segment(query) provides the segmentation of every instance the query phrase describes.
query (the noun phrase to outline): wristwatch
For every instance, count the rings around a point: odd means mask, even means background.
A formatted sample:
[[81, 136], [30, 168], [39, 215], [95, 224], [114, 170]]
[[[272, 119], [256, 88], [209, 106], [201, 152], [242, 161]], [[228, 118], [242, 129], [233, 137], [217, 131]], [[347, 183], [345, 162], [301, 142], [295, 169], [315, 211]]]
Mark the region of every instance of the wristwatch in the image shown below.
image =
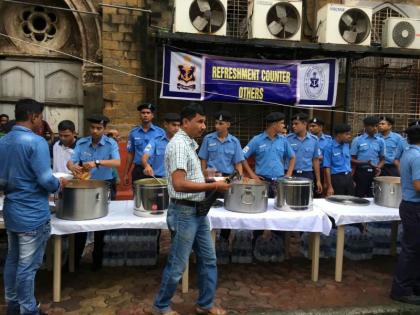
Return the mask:
[[100, 161], [99, 160], [95, 160], [95, 164], [97, 168], [101, 165]]

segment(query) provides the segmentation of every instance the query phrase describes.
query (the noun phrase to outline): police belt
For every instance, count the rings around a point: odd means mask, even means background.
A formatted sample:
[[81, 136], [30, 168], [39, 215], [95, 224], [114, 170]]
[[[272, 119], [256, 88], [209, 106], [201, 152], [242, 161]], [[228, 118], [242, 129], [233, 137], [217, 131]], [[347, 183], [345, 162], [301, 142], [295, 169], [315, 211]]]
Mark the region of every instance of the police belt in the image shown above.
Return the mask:
[[189, 200], [181, 199], [170, 198], [170, 202], [174, 204], [191, 207], [193, 207], [195, 208], [203, 202], [199, 201], [193, 201]]
[[338, 175], [349, 175], [352, 173], [349, 171], [347, 172], [343, 172], [332, 174], [331, 175], [331, 176]]

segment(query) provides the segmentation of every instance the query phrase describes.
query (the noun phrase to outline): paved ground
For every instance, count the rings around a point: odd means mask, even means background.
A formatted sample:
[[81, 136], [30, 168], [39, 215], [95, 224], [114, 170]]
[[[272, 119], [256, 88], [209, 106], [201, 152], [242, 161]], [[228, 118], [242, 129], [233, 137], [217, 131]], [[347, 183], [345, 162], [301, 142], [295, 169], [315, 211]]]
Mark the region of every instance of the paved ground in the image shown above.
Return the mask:
[[[232, 314], [239, 313], [260, 314], [261, 312], [303, 310], [324, 308], [351, 307], [355, 306], [362, 307], [378, 306], [399, 309], [400, 304], [392, 302], [388, 297], [396, 258], [380, 257], [364, 262], [352, 262], [345, 259], [343, 283], [334, 283], [334, 260], [320, 260], [320, 280], [316, 284], [310, 281], [310, 261], [300, 257], [295, 257], [280, 264], [253, 264], [241, 265], [237, 264], [223, 265], [219, 266], [219, 285], [216, 302], [228, 309]], [[115, 314], [121, 315], [148, 314], [161, 277], [165, 257], [163, 255], [158, 266], [151, 268], [128, 267], [120, 268], [105, 268], [98, 272], [91, 272], [89, 264], [82, 265], [81, 271], [73, 274], [67, 273], [63, 274], [62, 302], [42, 305], [50, 314], [59, 315], [63, 314], [70, 315], [96, 314], [100, 315]], [[183, 315], [194, 314], [193, 304], [197, 296], [195, 269], [192, 263], [190, 272], [191, 278], [191, 291], [187, 294], [177, 293], [173, 300], [173, 308]], [[41, 271], [37, 279], [36, 296], [45, 303], [52, 300], [51, 292], [52, 278], [51, 272]], [[367, 313], [352, 313], [345, 311], [333, 314], [369, 314]], [[0, 314], [5, 314], [4, 305], [0, 305]], [[326, 308], [325, 311], [309, 314], [330, 314]], [[167, 249], [163, 246], [163, 253]]]

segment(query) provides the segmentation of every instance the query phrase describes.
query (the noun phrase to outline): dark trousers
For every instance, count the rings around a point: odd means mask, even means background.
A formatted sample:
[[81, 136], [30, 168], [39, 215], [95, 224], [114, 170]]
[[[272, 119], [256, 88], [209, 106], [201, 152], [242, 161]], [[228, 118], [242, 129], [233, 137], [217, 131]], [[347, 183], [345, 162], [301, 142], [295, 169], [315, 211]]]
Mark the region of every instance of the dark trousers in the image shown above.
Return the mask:
[[137, 180], [146, 178], [150, 178], [150, 176], [145, 175], [143, 171], [144, 171], [144, 168], [140, 165], [135, 164], [135, 165], [132, 171], [132, 181], [133, 183]]
[[331, 180], [335, 195], [349, 195], [353, 196], [355, 193], [353, 181], [353, 179], [350, 173], [350, 171], [348, 174], [344, 173], [332, 174], [331, 176]]
[[385, 164], [381, 172], [381, 176], [393, 176], [398, 177], [400, 176], [397, 167], [393, 164]]
[[[102, 266], [103, 253], [104, 241], [104, 237], [105, 231], [94, 231], [94, 249], [92, 253], [93, 263], [94, 268], [97, 269]], [[84, 232], [80, 233], [75, 233], [75, 264], [77, 269], [79, 267], [81, 258], [85, 247], [87, 237], [87, 233]], [[115, 181], [115, 179], [111, 180], [107, 180], [110, 186], [110, 196], [111, 200], [116, 200], [116, 190], [113, 189], [113, 184]]]
[[[301, 177], [309, 179], [313, 181], [313, 194], [314, 198], [320, 198], [322, 197], [322, 193], [318, 193], [317, 190], [316, 185], [316, 181], [314, 171], [294, 171], [293, 174], [293, 176], [297, 177]], [[321, 170], [322, 172], [322, 169]], [[321, 182], [322, 184], [322, 181]]]
[[414, 294], [419, 295], [420, 293], [420, 203], [417, 203], [402, 201], [399, 208], [399, 212], [403, 228], [402, 241], [401, 239], [402, 250], [398, 262], [394, 276], [391, 293], [392, 295], [397, 297], [406, 296]]
[[373, 197], [372, 187], [373, 179], [375, 175], [374, 169], [369, 167], [365, 168], [357, 167], [354, 176], [354, 180], [356, 184], [355, 191], [355, 195], [362, 198], [365, 197]]

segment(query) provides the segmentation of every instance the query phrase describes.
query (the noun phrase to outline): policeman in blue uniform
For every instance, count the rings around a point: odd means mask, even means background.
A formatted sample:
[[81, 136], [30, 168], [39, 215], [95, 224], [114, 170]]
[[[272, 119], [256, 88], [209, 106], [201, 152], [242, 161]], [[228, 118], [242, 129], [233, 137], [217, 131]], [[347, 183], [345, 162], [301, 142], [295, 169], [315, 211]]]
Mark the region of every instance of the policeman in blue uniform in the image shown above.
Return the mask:
[[216, 171], [224, 176], [228, 176], [234, 173], [235, 168], [241, 176], [243, 175], [242, 161], [244, 161], [244, 157], [241, 146], [240, 141], [229, 132], [232, 116], [230, 112], [222, 110], [216, 113], [215, 118], [215, 127], [216, 131], [208, 134], [204, 138], [200, 149], [198, 155], [201, 160], [201, 165], [204, 172], [208, 168], [216, 169]]
[[379, 176], [385, 161], [385, 141], [377, 134], [379, 118], [372, 116], [365, 118], [363, 121], [365, 129], [364, 133], [354, 139], [351, 145], [350, 153], [352, 157], [352, 166], [354, 170], [354, 180], [356, 184], [355, 191], [356, 196], [361, 197], [372, 197], [372, 184], [374, 176]]
[[331, 136], [327, 134], [323, 133], [324, 124], [325, 124], [323, 120], [317, 117], [315, 117], [309, 120], [309, 129], [310, 133], [318, 137], [319, 147], [321, 152], [321, 156], [319, 157], [321, 165], [322, 165], [323, 155], [324, 150], [327, 145], [329, 145], [332, 140], [333, 140]]
[[385, 163], [383, 167], [382, 166], [381, 176], [399, 176], [399, 160], [397, 156], [400, 144], [404, 140], [401, 135], [392, 131], [392, 127], [394, 124], [394, 119], [388, 116], [384, 116], [380, 118], [378, 126], [379, 135], [385, 142]]
[[164, 158], [166, 147], [170, 140], [178, 131], [180, 127], [180, 115], [177, 113], [166, 113], [164, 117], [164, 123], [165, 135], [158, 136], [157, 138], [151, 140], [145, 149], [142, 158], [142, 165], [144, 169], [144, 175], [151, 177], [166, 177], [165, 169]]
[[334, 128], [334, 139], [328, 143], [328, 144], [324, 149], [324, 155], [323, 164], [325, 171], [325, 180], [327, 188], [327, 196], [335, 195], [354, 195], [354, 190], [353, 179], [351, 173], [351, 163], [350, 146], [349, 144], [351, 140], [351, 127], [346, 124], [337, 124]]
[[402, 201], [399, 208], [400, 215], [403, 228], [403, 235], [401, 241], [402, 249], [394, 276], [391, 292], [391, 298], [401, 302], [418, 305], [420, 305], [420, 274], [419, 270], [420, 262], [420, 125], [413, 125], [406, 130], [409, 146], [404, 152], [402, 156], [400, 165], [401, 171]]
[[124, 170], [123, 181], [125, 185], [129, 185], [128, 174], [134, 161], [134, 167], [132, 171], [132, 180], [133, 182], [139, 179], [148, 177], [144, 173], [144, 169], [141, 163], [141, 159], [144, 153], [144, 150], [149, 142], [157, 137], [165, 135], [165, 131], [161, 128], [153, 124], [152, 121], [154, 117], [155, 105], [148, 103], [138, 105], [137, 109], [140, 113], [141, 125], [131, 130], [128, 137], [127, 148], [127, 161]]
[[[107, 117], [101, 114], [95, 114], [86, 119], [90, 124], [90, 136], [81, 138], [77, 143], [71, 158], [66, 165], [73, 174], [78, 175], [83, 171], [83, 168], [88, 170], [91, 174], [90, 179], [107, 181], [111, 186], [113, 179], [113, 174], [112, 167], [120, 167], [120, 157], [118, 145], [115, 140], [105, 135], [105, 128], [109, 121]], [[103, 231], [95, 232], [95, 242], [93, 254], [94, 269], [100, 268], [102, 263], [103, 243]], [[76, 251], [77, 263], [79, 262], [86, 242], [86, 233], [78, 233], [76, 236]], [[115, 200], [115, 192], [111, 192], [111, 199]]]
[[[281, 135], [281, 133], [284, 127], [284, 114], [279, 112], [273, 112], [264, 117], [267, 125], [266, 130], [262, 133], [253, 137], [249, 143], [244, 147], [243, 151], [245, 159], [246, 159], [254, 155], [256, 164], [255, 174], [245, 160], [243, 164], [244, 168], [253, 179], [261, 179], [269, 183], [269, 197], [272, 198], [275, 196], [275, 188], [277, 180], [285, 176], [291, 176], [295, 163], [295, 155], [285, 136]], [[284, 163], [285, 159], [289, 159], [289, 169], [285, 175]]]
[[304, 177], [314, 181], [315, 190], [318, 194], [322, 193], [322, 186], [320, 176], [320, 164], [319, 159], [321, 155], [318, 138], [307, 131], [308, 114], [300, 113], [292, 117], [292, 128], [293, 132], [286, 137], [288, 141], [295, 153], [296, 157], [296, 162], [293, 169], [290, 164], [289, 167], [293, 172], [293, 176]]

